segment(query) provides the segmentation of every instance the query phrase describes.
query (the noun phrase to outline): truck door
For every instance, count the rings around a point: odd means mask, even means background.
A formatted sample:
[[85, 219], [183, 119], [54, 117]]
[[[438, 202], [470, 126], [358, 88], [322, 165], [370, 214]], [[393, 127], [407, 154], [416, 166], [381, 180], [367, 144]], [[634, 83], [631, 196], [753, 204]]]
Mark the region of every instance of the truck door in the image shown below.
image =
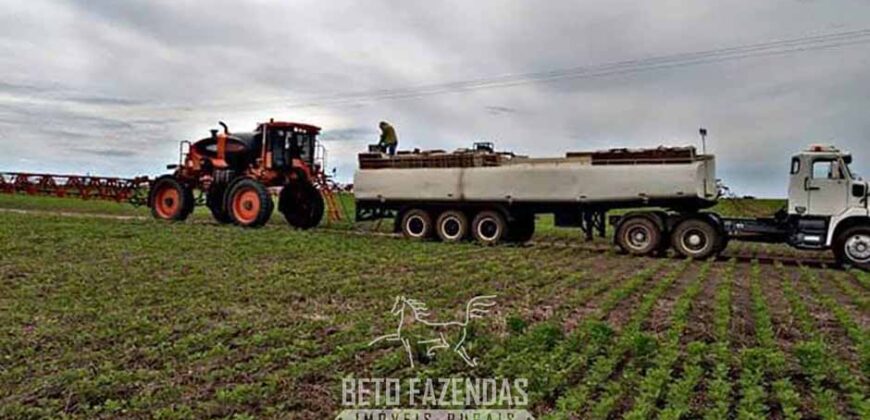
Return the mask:
[[811, 171], [805, 182], [805, 187], [808, 198], [808, 215], [821, 216], [833, 216], [841, 213], [848, 205], [850, 183], [846, 176], [842, 162], [839, 158], [829, 157], [820, 157], [813, 160]]

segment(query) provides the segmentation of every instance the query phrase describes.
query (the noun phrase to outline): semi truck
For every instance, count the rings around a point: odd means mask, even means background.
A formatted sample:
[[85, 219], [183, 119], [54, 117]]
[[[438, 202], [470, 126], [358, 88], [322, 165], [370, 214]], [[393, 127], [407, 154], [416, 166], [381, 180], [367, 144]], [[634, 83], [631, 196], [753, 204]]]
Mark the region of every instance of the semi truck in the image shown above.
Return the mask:
[[[686, 258], [705, 259], [720, 255], [731, 240], [782, 243], [804, 250], [830, 250], [841, 265], [870, 270], [870, 214], [868, 210], [868, 183], [850, 171], [851, 155], [832, 146], [814, 144], [791, 158], [787, 207], [766, 218], [727, 218], [709, 210], [722, 198], [717, 186], [714, 155], [699, 153], [692, 147], [572, 152], [558, 158], [536, 158], [496, 152], [490, 143], [480, 143], [469, 149], [454, 151], [402, 152], [392, 157], [376, 151], [359, 154], [359, 168], [353, 177], [357, 221], [396, 218], [396, 230], [409, 239], [435, 238], [449, 243], [472, 238], [482, 244], [491, 245], [503, 242], [527, 242], [534, 234], [536, 214], [553, 214], [556, 226], [581, 228], [588, 240], [595, 235], [605, 237], [607, 224], [613, 226], [613, 242], [628, 255], [659, 256], [669, 249]], [[616, 209], [620, 215], [608, 217]]]

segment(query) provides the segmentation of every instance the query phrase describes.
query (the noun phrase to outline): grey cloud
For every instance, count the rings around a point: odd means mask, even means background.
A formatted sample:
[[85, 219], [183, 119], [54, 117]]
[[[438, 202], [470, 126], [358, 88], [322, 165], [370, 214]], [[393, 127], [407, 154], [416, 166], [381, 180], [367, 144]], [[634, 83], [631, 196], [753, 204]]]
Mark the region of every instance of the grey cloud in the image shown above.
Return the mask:
[[[21, 158], [47, 166], [39, 169], [130, 175], [132, 171], [158, 172], [178, 155], [178, 140], [201, 138], [219, 119], [244, 129], [272, 117], [324, 126], [323, 139], [329, 141], [331, 166], [339, 167], [339, 178], [346, 181], [353, 172], [358, 150], [377, 137], [377, 121], [389, 120], [397, 127], [401, 148], [450, 149], [483, 139], [497, 141], [499, 148], [534, 155], [561, 155], [567, 150], [697, 143], [697, 127], [709, 127], [711, 148], [717, 155], [720, 176], [740, 194], [783, 195], [786, 174], [780, 173], [787, 156], [816, 139], [831, 139], [856, 153], [857, 172], [868, 173], [866, 99], [870, 94], [866, 77], [870, 56], [867, 46], [537, 84], [382, 101], [354, 101], [326, 106], [302, 107], [297, 105], [336, 95], [403, 88], [502, 75], [522, 74], [683, 52], [727, 47], [818, 33], [833, 28], [862, 28], [870, 16], [870, 4], [863, 0], [839, 0], [830, 2], [737, 0], [725, 8], [715, 0], [643, 3], [632, 0], [534, 2], [530, 1], [357, 2], [351, 0], [244, 3], [226, 0], [193, 2], [152, 1], [142, 2], [44, 0], [9, 5], [10, 13], [0, 17], [5, 36], [0, 47], [0, 142], [7, 151], [0, 159], [1, 169], [14, 169]], [[48, 147], [69, 148], [64, 160], [42, 156]]]
[[135, 156], [138, 154], [137, 152], [128, 150], [108, 149], [99, 149], [77, 148], [73, 148], [72, 151], [85, 154], [111, 158], [123, 157], [123, 158]]
[[378, 134], [374, 128], [360, 127], [354, 127], [352, 128], [331, 130], [327, 129], [321, 134], [320, 139], [326, 141], [357, 141], [375, 138]]
[[142, 100], [121, 98], [86, 96], [70, 96], [63, 99], [73, 102], [76, 102], [82, 104], [105, 105], [143, 105], [149, 102], [146, 100]]
[[28, 84], [12, 83], [0, 81], [0, 92], [6, 93], [21, 94], [31, 94], [44, 92], [50, 89], [46, 87], [42, 87]]
[[484, 108], [488, 111], [487, 112], [493, 115], [514, 114], [518, 112], [517, 109], [509, 107], [501, 106], [488, 106]]

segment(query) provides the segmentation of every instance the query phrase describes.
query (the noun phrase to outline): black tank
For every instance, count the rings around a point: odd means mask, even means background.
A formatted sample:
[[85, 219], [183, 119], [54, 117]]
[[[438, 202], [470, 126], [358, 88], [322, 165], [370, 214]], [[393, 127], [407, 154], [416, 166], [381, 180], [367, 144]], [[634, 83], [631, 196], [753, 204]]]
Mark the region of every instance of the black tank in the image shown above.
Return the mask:
[[[227, 136], [226, 153], [226, 160], [229, 166], [234, 169], [243, 169], [255, 160], [261, 151], [261, 136], [256, 133], [233, 133]], [[197, 153], [212, 158], [217, 157], [217, 137], [209, 137], [197, 141], [193, 146]]]

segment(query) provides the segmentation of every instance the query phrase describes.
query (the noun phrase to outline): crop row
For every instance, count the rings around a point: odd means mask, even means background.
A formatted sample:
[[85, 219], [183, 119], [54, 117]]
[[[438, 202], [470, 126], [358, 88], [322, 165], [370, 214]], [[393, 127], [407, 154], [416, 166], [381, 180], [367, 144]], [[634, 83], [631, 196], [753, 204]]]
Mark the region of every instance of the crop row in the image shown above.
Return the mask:
[[788, 419], [799, 419], [799, 405], [800, 397], [790, 379], [785, 376], [786, 358], [777, 346], [772, 322], [761, 286], [761, 268], [756, 260], [751, 268], [750, 285], [751, 303], [756, 335], [757, 347], [743, 350], [740, 357], [742, 369], [740, 380], [742, 397], [737, 407], [737, 417], [743, 419], [764, 418], [770, 408], [763, 402], [767, 399], [763, 381], [767, 378], [774, 380], [773, 394], [769, 400], [778, 403], [784, 417]]
[[[655, 350], [655, 339], [641, 331], [641, 324], [651, 312], [656, 301], [677, 279], [690, 264], [682, 263], [679, 267], [663, 276], [650, 291], [645, 294], [643, 299], [635, 310], [630, 321], [614, 340], [601, 344], [601, 348], [589, 348], [586, 353], [594, 356], [588, 359], [591, 363], [582, 381], [559, 399], [556, 404], [558, 410], [556, 417], [565, 417], [585, 409], [595, 394], [602, 393], [592, 410], [592, 416], [606, 416], [621, 395], [623, 388], [618, 386], [608, 386], [608, 381], [625, 355], [633, 352], [634, 356], [629, 363], [648, 356]], [[623, 291], [628, 288], [622, 288], [611, 294], [610, 299], [618, 296], [620, 300], [630, 296]], [[602, 308], [611, 307], [606, 300]]]
[[[802, 371], [809, 379], [814, 405], [818, 416], [827, 419], [841, 418], [837, 404], [836, 390], [829, 385], [834, 384], [847, 394], [850, 408], [861, 418], [866, 418], [870, 413], [870, 402], [866, 398], [866, 389], [851, 373], [846, 363], [835, 354], [826, 342], [824, 336], [818, 331], [817, 322], [811, 313], [803, 297], [795, 289], [791, 279], [785, 274], [781, 279], [782, 290], [790, 305], [791, 312], [796, 320], [801, 334], [806, 338], [795, 346], [794, 351]], [[799, 273], [802, 281], [811, 283], [816, 280], [808, 280], [816, 275], [804, 268]], [[781, 265], [776, 268], [782, 270]]]
[[[524, 377], [530, 380], [529, 398], [532, 405], [552, 401], [561, 393], [568, 383], [574, 381], [588, 362], [593, 357], [612, 340], [613, 330], [605, 323], [598, 321], [613, 304], [605, 304], [596, 308], [595, 314], [583, 318], [583, 322], [565, 338], [562, 325], [551, 322], [545, 322], [526, 329], [521, 321], [513, 322], [516, 335], [487, 352], [488, 363], [497, 365], [492, 373], [500, 376], [511, 377]], [[630, 290], [636, 290], [658, 273], [666, 262], [660, 261], [653, 266], [644, 268], [632, 274], [618, 286], [614, 288], [615, 280], [621, 276], [613, 274], [605, 276], [586, 289], [590, 291], [569, 298], [569, 302], [576, 301], [580, 295], [597, 292], [602, 289], [607, 291], [601, 298], [601, 302], [613, 302], [615, 295], [623, 296]]]
[[834, 298], [824, 292], [821, 282], [816, 274], [804, 269], [804, 277], [817, 300], [829, 311], [833, 313], [838, 322], [846, 331], [847, 336], [851, 339], [857, 348], [861, 365], [861, 370], [865, 376], [870, 376], [870, 332], [864, 329], [856, 322], [849, 309], [840, 303]]
[[848, 280], [847, 275], [832, 275], [833, 279], [832, 279], [837, 288], [844, 293], [859, 310], [864, 311], [870, 310], [870, 294], [867, 290], [863, 290], [856, 286]]
[[712, 420], [727, 418], [730, 406], [732, 387], [730, 379], [730, 363], [731, 359], [730, 344], [730, 327], [731, 317], [732, 287], [734, 279], [734, 260], [723, 275], [716, 292], [714, 308], [714, 332], [715, 340], [711, 348], [710, 360], [713, 366], [712, 376], [707, 386], [708, 391], [707, 398], [710, 404], [706, 408], [705, 419]]
[[[686, 288], [675, 304], [671, 318], [671, 325], [665, 334], [664, 341], [660, 344], [658, 352], [638, 385], [638, 394], [634, 402], [634, 406], [624, 417], [628, 419], [644, 419], [652, 417], [657, 411], [658, 403], [666, 389], [666, 385], [671, 381], [673, 366], [678, 360], [680, 353], [680, 340], [688, 322], [688, 317], [693, 302], [699, 293], [710, 272], [711, 263], [707, 262], [701, 268], [697, 276]], [[684, 394], [671, 397], [678, 401], [687, 401], [688, 397], [684, 388]]]

